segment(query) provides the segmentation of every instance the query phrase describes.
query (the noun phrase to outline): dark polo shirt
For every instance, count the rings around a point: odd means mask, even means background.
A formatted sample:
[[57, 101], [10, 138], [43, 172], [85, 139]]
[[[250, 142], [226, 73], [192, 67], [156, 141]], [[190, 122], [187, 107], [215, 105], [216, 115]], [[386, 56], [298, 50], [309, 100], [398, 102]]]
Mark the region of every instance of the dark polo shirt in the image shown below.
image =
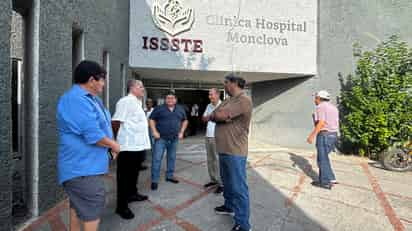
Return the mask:
[[173, 111], [169, 110], [166, 104], [164, 104], [155, 108], [151, 114], [149, 118], [156, 122], [156, 128], [160, 134], [161, 139], [172, 139], [177, 138], [181, 127], [182, 121], [187, 120], [186, 114], [184, 110], [180, 105], [176, 105]]

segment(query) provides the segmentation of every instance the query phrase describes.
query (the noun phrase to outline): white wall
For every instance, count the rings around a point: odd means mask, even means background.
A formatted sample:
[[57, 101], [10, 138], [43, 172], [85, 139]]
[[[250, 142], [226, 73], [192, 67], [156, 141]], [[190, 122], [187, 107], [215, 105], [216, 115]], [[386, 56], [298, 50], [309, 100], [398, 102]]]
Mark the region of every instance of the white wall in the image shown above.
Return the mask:
[[[134, 0], [130, 1], [130, 66], [134, 68], [159, 68], [222, 71], [261, 72], [277, 73], [316, 74], [317, 18], [317, 0], [256, 0], [252, 1], [238, 0], [178, 0], [182, 7], [181, 12], [185, 12], [186, 9], [193, 9], [194, 18], [187, 17], [186, 31], [178, 34], [173, 37], [155, 25], [155, 21], [162, 17], [153, 17], [154, 0], [141, 1]], [[152, 37], [160, 38], [175, 39], [181, 43], [181, 39], [189, 39], [188, 48], [189, 52], [184, 52], [184, 44], [179, 51], [172, 51], [168, 49], [160, 50], [161, 44], [157, 47], [149, 44]], [[160, 12], [165, 10], [167, 0], [158, 0]], [[197, 52], [193, 51], [193, 40], [201, 40], [201, 48], [197, 46]], [[167, 10], [162, 14], [173, 21], [173, 15]], [[176, 22], [176, 28], [184, 28], [186, 26]], [[262, 24], [263, 20], [270, 23], [263, 28]], [[145, 46], [143, 37], [147, 37]], [[189, 20], [193, 18], [193, 25]], [[169, 31], [173, 28], [169, 26]], [[235, 16], [238, 20], [234, 20]]]

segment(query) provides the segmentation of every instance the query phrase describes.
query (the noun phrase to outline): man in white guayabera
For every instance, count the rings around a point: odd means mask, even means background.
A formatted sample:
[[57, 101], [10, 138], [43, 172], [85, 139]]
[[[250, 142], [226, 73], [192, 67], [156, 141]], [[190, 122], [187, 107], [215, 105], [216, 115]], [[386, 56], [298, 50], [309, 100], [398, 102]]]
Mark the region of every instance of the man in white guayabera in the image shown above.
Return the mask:
[[151, 149], [148, 128], [148, 122], [143, 108], [142, 101], [145, 90], [142, 82], [138, 80], [129, 80], [127, 84], [128, 95], [121, 98], [116, 105], [116, 110], [112, 119], [112, 127], [116, 138], [120, 145], [120, 151], [117, 163], [117, 204], [116, 213], [124, 219], [131, 219], [135, 217], [133, 213], [129, 208], [127, 204], [136, 201], [143, 201], [148, 199], [147, 196], [139, 194], [137, 187], [139, 172], [141, 170], [142, 162], [145, 160], [146, 150]]

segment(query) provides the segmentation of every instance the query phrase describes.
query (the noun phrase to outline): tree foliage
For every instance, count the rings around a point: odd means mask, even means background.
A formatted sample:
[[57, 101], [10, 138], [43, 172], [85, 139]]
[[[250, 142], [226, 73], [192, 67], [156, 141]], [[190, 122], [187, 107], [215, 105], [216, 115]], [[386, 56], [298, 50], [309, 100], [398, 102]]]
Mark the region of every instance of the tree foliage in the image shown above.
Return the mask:
[[357, 59], [357, 65], [354, 75], [349, 75], [345, 78], [340, 78], [342, 86], [339, 102], [341, 113], [341, 130], [343, 143], [349, 145], [352, 151], [361, 155], [366, 155], [372, 157], [397, 142], [404, 142], [411, 138], [412, 130], [412, 49], [408, 47], [407, 43], [402, 41], [396, 36], [392, 36], [388, 40], [381, 43], [373, 51], [363, 51], [359, 46], [355, 46], [355, 50], [354, 55]]

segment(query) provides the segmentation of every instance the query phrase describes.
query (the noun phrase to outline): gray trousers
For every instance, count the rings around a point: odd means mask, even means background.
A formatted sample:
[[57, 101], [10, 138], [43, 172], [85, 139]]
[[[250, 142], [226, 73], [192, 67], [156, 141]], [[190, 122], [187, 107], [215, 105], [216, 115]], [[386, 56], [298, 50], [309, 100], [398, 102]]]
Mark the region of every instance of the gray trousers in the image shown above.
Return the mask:
[[213, 137], [206, 137], [205, 140], [207, 156], [207, 163], [209, 175], [210, 176], [211, 182], [219, 183], [221, 186], [221, 180], [219, 170], [219, 161], [218, 154], [216, 150], [216, 145], [215, 138]]

